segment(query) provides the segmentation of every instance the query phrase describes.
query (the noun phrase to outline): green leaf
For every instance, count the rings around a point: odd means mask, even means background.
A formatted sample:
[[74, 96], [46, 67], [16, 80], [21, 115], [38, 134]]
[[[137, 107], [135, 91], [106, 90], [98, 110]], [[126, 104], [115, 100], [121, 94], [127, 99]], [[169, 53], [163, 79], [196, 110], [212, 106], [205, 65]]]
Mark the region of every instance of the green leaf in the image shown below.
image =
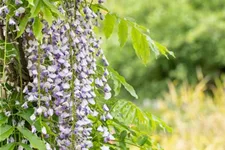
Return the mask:
[[33, 6], [31, 8], [31, 12], [30, 10], [31, 14], [30, 18], [34, 18], [39, 16], [38, 15], [40, 12], [41, 8], [43, 4], [42, 5], [42, 0], [34, 0], [34, 5], [30, 5]]
[[155, 123], [157, 125], [164, 130], [165, 133], [166, 131], [171, 133], [173, 130], [170, 126], [169, 126], [162, 120], [156, 116], [153, 115], [149, 113], [146, 113], [148, 116], [152, 118], [152, 120], [151, 121]]
[[9, 63], [11, 59], [11, 58], [15, 57], [13, 58], [18, 58], [18, 54], [13, 44], [9, 43], [6, 43], [6, 51], [5, 49], [4, 45], [5, 47], [5, 41], [1, 40], [0, 41], [0, 60], [4, 60], [4, 52], [6, 52], [6, 63]]
[[23, 110], [25, 111], [20, 111], [17, 115], [23, 118], [24, 119], [31, 125], [33, 124], [33, 122], [30, 118], [31, 115], [33, 114], [34, 110], [30, 108], [28, 109]]
[[126, 145], [125, 139], [127, 135], [127, 131], [125, 130], [123, 130], [120, 134], [119, 141], [119, 145], [121, 150], [127, 150]]
[[17, 127], [17, 128], [24, 136], [27, 140], [29, 140], [30, 143], [33, 148], [36, 148], [40, 150], [46, 150], [46, 148], [44, 142], [45, 141], [43, 141], [38, 137], [35, 135], [29, 130], [27, 128]]
[[127, 22], [128, 22], [133, 26], [131, 27], [135, 27], [146, 33], [149, 33], [150, 32], [149, 29], [141, 25], [137, 24], [134, 18], [126, 17]]
[[30, 117], [34, 112], [35, 111], [31, 108], [27, 109], [23, 111], [20, 111], [17, 115], [21, 117], [27, 121], [30, 125], [34, 125], [36, 127], [37, 131], [41, 132], [39, 131], [41, 131], [41, 126], [38, 120], [40, 119], [35, 120], [37, 121], [35, 122], [30, 119]]
[[131, 128], [140, 130], [145, 131], [151, 131], [151, 127], [149, 123], [150, 123], [150, 118], [139, 108], [136, 105], [129, 101], [123, 100], [119, 100], [112, 106], [111, 111], [112, 116], [120, 122], [127, 126], [131, 127]]
[[127, 21], [123, 19], [122, 18], [118, 26], [118, 35], [121, 48], [122, 47], [124, 46], [128, 38], [128, 28]]
[[8, 121], [8, 117], [5, 116], [4, 113], [0, 113], [0, 126], [7, 123]]
[[141, 58], [143, 63], [146, 64], [149, 62], [150, 58], [150, 49], [147, 39], [146, 35], [143, 34], [141, 37], [141, 40], [139, 52], [140, 58]]
[[27, 0], [30, 5], [34, 6], [34, 0]]
[[48, 8], [44, 7], [43, 6], [42, 12], [43, 10], [43, 18], [47, 21], [49, 26], [51, 26], [54, 19], [54, 18], [51, 12]]
[[108, 67], [108, 69], [111, 74], [113, 80], [117, 80], [115, 81], [121, 83], [130, 94], [137, 99], [138, 99], [138, 97], [134, 89], [131, 85], [127, 83], [124, 77], [119, 74], [119, 73], [112, 68]]
[[169, 51], [166, 47], [155, 41], [154, 42], [155, 44], [160, 53], [168, 58], [168, 55], [166, 54], [168, 54], [174, 57], [175, 59], [175, 56], [173, 52]]
[[140, 58], [141, 57], [140, 54], [140, 43], [142, 35], [142, 34], [137, 28], [133, 27], [132, 29], [132, 33], [131, 31], [133, 46], [134, 48], [138, 57]]
[[14, 150], [14, 149], [16, 145], [16, 143], [10, 143], [6, 145], [4, 145], [4, 146], [0, 148], [0, 150]]
[[[125, 130], [124, 129], [121, 133], [120, 132], [118, 137], [119, 139], [119, 145], [121, 150], [127, 150], [126, 145], [126, 144], [125, 140], [127, 135], [127, 131]], [[119, 128], [118, 131], [115, 127], [116, 132], [119, 132]]]
[[125, 141], [120, 141], [119, 144], [121, 150], [127, 150]]
[[123, 130], [120, 134], [120, 140], [123, 141], [124, 141], [127, 135], [127, 131], [125, 130]]
[[54, 13], [58, 15], [61, 19], [64, 19], [64, 16], [63, 15], [58, 9], [55, 5], [48, 0], [45, 0], [43, 1], [45, 4], [49, 9], [50, 10]]
[[114, 96], [115, 96], [119, 95], [121, 87], [122, 84], [117, 80], [115, 79], [113, 79], [114, 86], [114, 90], [115, 94]]
[[109, 10], [107, 8], [100, 4], [93, 4], [92, 3], [91, 8], [94, 12], [96, 12], [100, 9], [104, 10], [108, 12]]
[[42, 41], [43, 35], [42, 33], [43, 25], [40, 19], [38, 18], [40, 17], [36, 17], [34, 23], [33, 27], [33, 31], [35, 36], [38, 41]]
[[121, 130], [125, 129], [134, 136], [136, 136], [136, 132], [130, 128], [131, 127], [126, 125], [122, 122], [121, 122], [115, 118], [113, 118], [112, 125], [113, 126], [115, 127], [115, 130], [118, 126], [118, 129], [123, 129]]
[[148, 140], [148, 136], [144, 135], [143, 135], [139, 137], [137, 141], [137, 144], [141, 146], [143, 146]]
[[29, 20], [29, 18], [30, 14], [28, 12], [22, 19], [21, 21], [20, 19], [19, 30], [17, 34], [17, 37], [16, 38], [20, 37], [24, 32], [25, 29]]
[[147, 64], [150, 59], [150, 49], [149, 44], [147, 38], [147, 36], [139, 31], [136, 27], [133, 27], [132, 30], [132, 34], [131, 32], [132, 38], [133, 46], [135, 50], [137, 56], [141, 59], [144, 64]]
[[7, 138], [13, 133], [14, 129], [12, 126], [8, 125], [3, 125], [1, 126], [0, 127], [0, 142], [6, 139]]
[[45, 127], [48, 134], [55, 136], [57, 136], [51, 129], [49, 125], [48, 125], [44, 122], [42, 122], [43, 126]]
[[32, 150], [32, 148], [28, 145], [23, 143], [19, 143], [19, 145], [20, 145], [26, 150]]
[[113, 15], [109, 13], [107, 13], [107, 15], [105, 17], [103, 31], [107, 39], [108, 38], [111, 36], [111, 35], [113, 31], [115, 25], [116, 19], [117, 18]]
[[148, 36], [147, 37], [147, 38], [150, 48], [154, 53], [156, 57], [157, 59], [158, 57], [160, 54], [160, 53], [153, 40]]

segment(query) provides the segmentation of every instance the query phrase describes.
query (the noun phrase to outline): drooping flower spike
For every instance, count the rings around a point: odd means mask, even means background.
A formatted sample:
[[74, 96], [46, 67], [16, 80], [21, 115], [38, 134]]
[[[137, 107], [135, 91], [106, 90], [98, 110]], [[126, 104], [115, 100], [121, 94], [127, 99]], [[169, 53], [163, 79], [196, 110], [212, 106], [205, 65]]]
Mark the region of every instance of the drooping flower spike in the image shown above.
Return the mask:
[[[73, 147], [78, 150], [84, 150], [93, 147], [93, 139], [92, 135], [93, 127], [93, 123], [89, 118], [89, 116], [98, 117], [104, 122], [112, 118], [106, 103], [102, 109], [104, 113], [99, 112], [92, 106], [96, 104], [96, 95], [95, 91], [99, 89], [104, 91], [104, 96], [106, 100], [111, 99], [111, 89], [107, 83], [108, 70], [104, 67], [104, 72], [99, 78], [98, 74], [97, 65], [98, 59], [102, 60], [104, 66], [107, 67], [109, 65], [100, 46], [100, 38], [97, 38], [93, 30], [98, 15], [87, 6], [83, 7], [84, 0], [77, 1], [76, 6], [70, 5], [77, 8], [75, 12], [69, 8], [67, 12], [60, 7], [61, 11], [71, 15], [68, 20], [56, 20], [50, 27], [46, 24], [43, 29], [43, 42], [41, 43], [34, 39], [30, 40], [25, 40], [26, 53], [28, 61], [28, 67], [30, 75], [33, 79], [24, 89], [25, 96], [28, 102], [36, 102], [38, 105], [30, 119], [34, 121], [40, 116], [50, 118], [54, 115], [58, 116], [58, 128], [54, 131], [58, 134], [57, 141], [58, 147], [63, 150]], [[97, 130], [102, 133], [102, 137], [105, 143], [114, 139], [108, 128], [102, 125]], [[25, 34], [33, 36], [32, 29], [28, 27]], [[48, 134], [45, 128], [42, 128], [42, 132], [47, 138]], [[108, 149], [108, 147], [102, 144], [101, 149]], [[27, 101], [23, 106], [27, 107]], [[35, 132], [36, 128], [31, 130]], [[101, 4], [103, 1], [99, 1]]]

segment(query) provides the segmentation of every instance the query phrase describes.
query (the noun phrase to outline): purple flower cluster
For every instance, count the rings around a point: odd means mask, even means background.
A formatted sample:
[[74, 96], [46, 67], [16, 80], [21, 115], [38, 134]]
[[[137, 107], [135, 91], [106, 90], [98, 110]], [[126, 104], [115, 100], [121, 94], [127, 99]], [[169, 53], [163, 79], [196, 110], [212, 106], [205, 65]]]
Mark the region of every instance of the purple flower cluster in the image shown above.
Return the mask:
[[[109, 74], [106, 68], [104, 73], [101, 77], [97, 77], [98, 72], [97, 67], [97, 59], [100, 58], [105, 66], [108, 66], [108, 63], [105, 57], [104, 57], [102, 49], [100, 47], [100, 39], [96, 38], [95, 33], [94, 35], [93, 28], [97, 17], [98, 17], [96, 13], [91, 10], [88, 6], [82, 8], [83, 1], [81, 0], [77, 3], [76, 20], [73, 20], [72, 26], [76, 27], [75, 28], [75, 34], [70, 34], [74, 36], [75, 48], [77, 49], [76, 54], [76, 63], [74, 67], [77, 77], [75, 81], [75, 96], [78, 101], [77, 110], [77, 120], [75, 129], [76, 139], [76, 149], [81, 150], [89, 149], [93, 146], [91, 134], [92, 130], [92, 120], [88, 119], [88, 115], [91, 115], [97, 118], [100, 114], [103, 121], [105, 121], [108, 119], [112, 119], [112, 117], [109, 112], [108, 106], [104, 105], [105, 114], [101, 114], [93, 109], [92, 105], [95, 105], [95, 96], [96, 98], [95, 90], [100, 89], [104, 91], [105, 95], [105, 99], [109, 99], [111, 96], [111, 89], [107, 83], [107, 77]], [[108, 134], [103, 134], [103, 138], [105, 139], [105, 142], [107, 142], [114, 139], [112, 135], [108, 131]]]
[[[58, 116], [58, 125], [59, 135], [57, 141], [58, 145], [61, 149], [65, 149], [71, 144], [70, 140], [71, 132], [71, 126], [69, 122], [71, 122], [71, 100], [72, 102], [70, 86], [72, 77], [72, 68], [70, 62], [70, 45], [68, 35], [70, 28], [69, 24], [64, 22], [60, 20], [56, 20], [50, 28], [46, 25], [43, 31], [44, 35], [43, 39], [43, 43], [41, 44], [35, 40], [30, 40], [26, 42], [26, 52], [28, 60], [28, 67], [30, 76], [33, 78], [33, 82], [28, 84], [24, 89], [24, 93], [26, 94], [26, 97], [29, 102], [34, 102], [34, 101], [38, 103], [38, 107], [35, 108], [35, 111], [31, 118], [34, 121], [36, 117], [41, 115], [47, 118], [51, 118], [54, 114]], [[31, 29], [27, 28], [25, 33], [31, 36], [33, 35]], [[44, 134], [48, 136], [46, 132]]]
[[[27, 69], [29, 70], [29, 74], [33, 81], [28, 83], [23, 90], [26, 101], [21, 105], [25, 110], [29, 107], [34, 108], [34, 112], [29, 118], [34, 121], [38, 118], [44, 117], [47, 119], [52, 120], [53, 116], [57, 116], [58, 120], [57, 127], [51, 126], [51, 124], [47, 123], [58, 136], [56, 141], [60, 150], [64, 150], [71, 149], [73, 147], [78, 150], [87, 150], [93, 147], [93, 131], [100, 132], [105, 143], [115, 139], [106, 126], [104, 126], [104, 122], [113, 118], [109, 112], [109, 108], [105, 103], [102, 107], [103, 113], [96, 110], [94, 106], [96, 105], [96, 91], [104, 95], [105, 100], [111, 99], [111, 89], [107, 82], [109, 73], [107, 67], [109, 64], [103, 53], [103, 51], [100, 47], [101, 39], [96, 37], [95, 33], [93, 31], [94, 26], [98, 25], [98, 17], [102, 18], [102, 15], [91, 10], [90, 6], [87, 6], [84, 0], [77, 0], [75, 5], [70, 3], [71, 9], [65, 10], [59, 8], [60, 11], [68, 15], [68, 19], [64, 20], [57, 19], [50, 27], [43, 19], [44, 28], [39, 32], [43, 32], [43, 41], [38, 41], [36, 40], [32, 30], [32, 19], [29, 23], [23, 35], [23, 43], [28, 64]], [[16, 18], [25, 12], [25, 8], [19, 6], [24, 2], [20, 0], [15, 0], [15, 4], [19, 7], [15, 12]], [[100, 118], [103, 123], [99, 126], [95, 129], [92, 121], [89, 116]], [[44, 137], [48, 138], [49, 134], [45, 127], [42, 127], [41, 131]], [[103, 74], [97, 67], [99, 60], [103, 68]], [[103, 143], [99, 149], [106, 150], [110, 148]], [[47, 143], [45, 147], [49, 150], [56, 147]], [[12, 17], [9, 21], [10, 24], [15, 25], [16, 23]], [[36, 133], [37, 131], [34, 125], [32, 125], [32, 132]], [[31, 103], [36, 103], [38, 106], [32, 107]], [[98, 0], [99, 4], [103, 3], [105, 0]], [[74, 12], [74, 6], [76, 9]]]

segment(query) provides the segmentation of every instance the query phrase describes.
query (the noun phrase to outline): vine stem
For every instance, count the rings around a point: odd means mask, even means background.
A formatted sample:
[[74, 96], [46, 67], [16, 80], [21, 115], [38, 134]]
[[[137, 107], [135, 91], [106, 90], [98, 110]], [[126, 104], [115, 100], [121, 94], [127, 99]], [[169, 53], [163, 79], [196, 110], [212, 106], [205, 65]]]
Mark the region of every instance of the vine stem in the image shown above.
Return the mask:
[[[72, 140], [72, 144], [71, 148], [74, 149], [76, 149], [76, 137], [74, 133], [76, 120], [76, 108], [75, 97], [74, 92], [75, 88], [74, 84], [76, 75], [73, 66], [75, 62], [75, 56], [74, 58], [75, 54], [74, 51], [71, 45], [72, 44], [72, 40], [71, 36], [69, 36], [70, 38], [70, 60], [72, 72], [72, 80], [70, 84], [71, 84], [71, 89], [72, 93], [71, 91], [72, 107], [72, 116], [73, 120], [72, 121], [72, 137], [71, 135]], [[74, 17], [76, 20], [76, 0], [74, 0]], [[72, 17], [71, 18], [72, 20]]]
[[[19, 51], [19, 47], [18, 50], [18, 59], [17, 57], [18, 61], [19, 74], [20, 86], [20, 95], [19, 98], [20, 96], [19, 100], [20, 98], [20, 103], [22, 103], [23, 99], [23, 86], [22, 71], [21, 56]], [[18, 137], [20, 142], [21, 141], [22, 141], [21, 133], [19, 132]], [[19, 122], [23, 119], [19, 116], [18, 119]], [[20, 40], [19, 42], [21, 42]]]
[[6, 81], [6, 72], [5, 74], [6, 66], [6, 60], [7, 54], [6, 56], [7, 50], [7, 42], [8, 36], [7, 32], [8, 28], [8, 22], [9, 20], [7, 16], [6, 20], [5, 33], [4, 49], [4, 53], [3, 68], [3, 76], [2, 80], [4, 80], [1, 82], [5, 83]]
[[[69, 31], [68, 37], [69, 35], [70, 52], [70, 64], [72, 72], [72, 78], [70, 82], [71, 97], [72, 107], [72, 123], [71, 130], [72, 132], [71, 137], [71, 141], [72, 143], [70, 148], [74, 150], [76, 149], [76, 137], [74, 133], [76, 121], [76, 105], [75, 101], [76, 101], [74, 93], [75, 87], [74, 83], [76, 78], [76, 74], [74, 69], [73, 66], [75, 62], [76, 58], [74, 57], [75, 55], [75, 51], [72, 46], [72, 42], [73, 40], [70, 34], [71, 30], [71, 26], [72, 27], [71, 25]], [[76, 19], [76, 5], [76, 0], [74, 0], [74, 14], [75, 16], [74, 16], [71, 15], [70, 19], [72, 20], [65, 20], [70, 23], [73, 19]], [[70, 2], [65, 2], [65, 5], [67, 5], [67, 7], [70, 7], [69, 3], [72, 4], [73, 0], [68, 1]]]
[[[41, 53], [40, 44], [38, 44], [38, 66], [37, 71], [38, 69], [38, 76], [37, 74], [38, 78], [38, 106], [40, 109], [41, 105], [41, 95], [40, 97], [41, 93], [41, 85], [40, 87], [41, 81], [41, 75], [40, 77], [41, 71], [40, 67], [41, 63]], [[39, 121], [42, 127], [42, 114], [40, 114], [39, 117]], [[41, 134], [42, 140], [44, 138], [43, 135], [44, 134]]]
[[[6, 18], [5, 33], [4, 49], [4, 53], [3, 68], [3, 78], [2, 76], [3, 83], [6, 83], [6, 71], [5, 73], [6, 69], [6, 66], [7, 52], [8, 36], [8, 32], [7, 32], [9, 28], [8, 24], [9, 20], [9, 19], [8, 15]], [[20, 133], [18, 139], [17, 138], [16, 132], [14, 130], [13, 137], [14, 135], [14, 140], [16, 141], [20, 140], [21, 136], [20, 138]], [[12, 119], [15, 120], [16, 120], [16, 118], [13, 114]], [[7, 94], [6, 92], [6, 96], [7, 98]], [[14, 126], [13, 122], [12, 125]]]

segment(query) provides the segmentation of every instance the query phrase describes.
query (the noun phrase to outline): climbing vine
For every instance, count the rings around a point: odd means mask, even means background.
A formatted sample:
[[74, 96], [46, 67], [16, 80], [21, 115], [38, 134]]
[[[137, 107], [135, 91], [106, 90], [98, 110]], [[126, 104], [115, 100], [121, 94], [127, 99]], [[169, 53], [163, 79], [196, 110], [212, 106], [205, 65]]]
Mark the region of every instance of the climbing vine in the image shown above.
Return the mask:
[[[54, 149], [65, 150], [75, 150], [99, 149], [103, 150], [116, 149], [127, 149], [132, 145], [144, 149], [158, 149], [160, 148], [151, 136], [154, 127], [158, 124], [163, 128], [170, 130], [170, 128], [157, 118], [151, 114], [147, 114], [130, 102], [122, 100], [117, 100], [113, 97], [118, 95], [122, 84], [129, 93], [136, 98], [139, 98], [132, 86], [128, 84], [124, 78], [110, 66], [101, 47], [102, 38], [94, 32], [96, 28], [103, 29], [106, 38], [109, 38], [118, 22], [118, 36], [121, 47], [124, 46], [130, 34], [136, 54], [141, 59], [144, 64], [148, 63], [151, 51], [162, 55], [173, 54], [164, 47], [150, 38], [148, 29], [128, 19], [120, 17], [103, 6], [104, 0], [93, 1], [83, 0], [70, 0], [66, 1], [56, 0], [0, 0], [0, 61], [1, 77], [0, 126], [0, 150], [23, 149], [29, 150], [31, 149], [50, 150]], [[111, 79], [115, 85], [109, 84]], [[146, 128], [148, 132], [144, 131], [143, 128]]]

